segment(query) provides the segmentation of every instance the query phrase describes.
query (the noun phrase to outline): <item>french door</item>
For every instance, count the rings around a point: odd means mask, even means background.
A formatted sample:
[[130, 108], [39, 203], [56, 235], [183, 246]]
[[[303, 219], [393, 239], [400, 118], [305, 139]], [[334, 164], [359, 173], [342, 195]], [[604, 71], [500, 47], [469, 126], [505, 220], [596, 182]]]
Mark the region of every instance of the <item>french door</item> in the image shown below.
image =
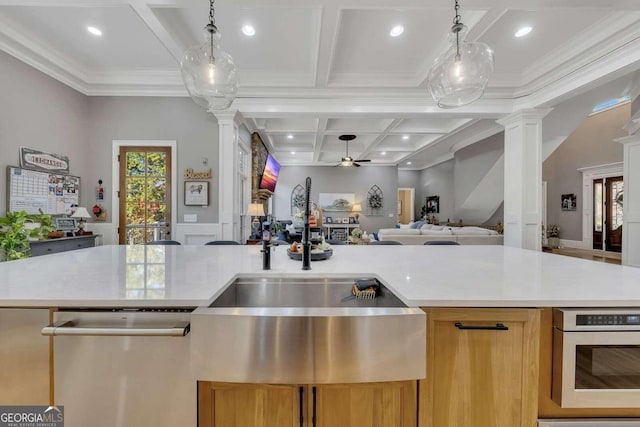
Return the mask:
[[622, 212], [623, 196], [623, 176], [600, 179], [593, 180], [594, 199], [594, 209], [593, 216], [594, 220], [593, 237], [593, 249], [605, 250], [615, 252], [621, 252], [622, 248], [622, 236], [623, 216]]
[[171, 147], [146, 147], [122, 146], [119, 152], [119, 170], [120, 174], [119, 203], [119, 226], [118, 231], [120, 244], [142, 244], [152, 241], [170, 239], [171, 221]]

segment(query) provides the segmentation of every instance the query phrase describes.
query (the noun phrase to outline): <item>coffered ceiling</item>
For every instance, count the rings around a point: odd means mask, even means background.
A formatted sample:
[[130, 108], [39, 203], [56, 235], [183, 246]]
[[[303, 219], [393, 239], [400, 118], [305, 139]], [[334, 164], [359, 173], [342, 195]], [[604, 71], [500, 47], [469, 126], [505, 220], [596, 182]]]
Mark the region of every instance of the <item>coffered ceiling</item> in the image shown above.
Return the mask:
[[[455, 151], [501, 130], [494, 120], [520, 108], [548, 107], [640, 67], [640, 3], [636, 0], [461, 0], [463, 22], [470, 28], [468, 38], [488, 43], [496, 53], [495, 72], [484, 97], [472, 105], [447, 111], [436, 107], [426, 91], [426, 76], [433, 59], [448, 47], [447, 37], [452, 18], [452, 0], [308, 0], [216, 0], [216, 22], [223, 35], [222, 44], [238, 64], [241, 89], [232, 107], [242, 112], [249, 130], [258, 132], [283, 164], [336, 164], [346, 151], [338, 136], [346, 132], [358, 135], [348, 148], [354, 157], [372, 159], [372, 164], [392, 164], [419, 169], [452, 157]], [[0, 0], [0, 48], [88, 96], [186, 96], [178, 64], [185, 49], [201, 40], [208, 13], [208, 0]], [[520, 39], [513, 35], [522, 26], [532, 26], [531, 33]], [[399, 37], [391, 37], [390, 29], [401, 24], [405, 30]], [[255, 27], [254, 37], [243, 34], [243, 24]], [[86, 32], [89, 25], [101, 29], [101, 38]]]

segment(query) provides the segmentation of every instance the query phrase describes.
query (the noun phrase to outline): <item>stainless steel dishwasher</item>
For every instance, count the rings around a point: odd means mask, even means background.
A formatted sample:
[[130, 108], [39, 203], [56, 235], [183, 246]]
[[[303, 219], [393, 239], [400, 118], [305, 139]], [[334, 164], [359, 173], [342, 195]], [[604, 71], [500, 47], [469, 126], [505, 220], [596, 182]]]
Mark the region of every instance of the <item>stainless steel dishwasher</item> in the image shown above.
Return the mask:
[[60, 311], [54, 314], [54, 323], [42, 329], [43, 335], [54, 336], [54, 364], [55, 404], [65, 406], [65, 427], [125, 427], [152, 426], [156, 427], [197, 426], [197, 383], [190, 375], [189, 362], [190, 338], [188, 334], [191, 309], [124, 309]]

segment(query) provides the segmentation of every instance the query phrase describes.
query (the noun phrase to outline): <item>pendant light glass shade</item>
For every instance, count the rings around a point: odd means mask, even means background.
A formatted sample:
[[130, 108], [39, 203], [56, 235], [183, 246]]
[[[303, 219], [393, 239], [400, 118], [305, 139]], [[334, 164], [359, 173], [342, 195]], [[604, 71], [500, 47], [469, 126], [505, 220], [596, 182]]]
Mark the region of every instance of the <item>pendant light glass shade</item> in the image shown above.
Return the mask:
[[450, 39], [454, 43], [447, 51], [436, 59], [428, 74], [428, 88], [437, 105], [442, 108], [453, 108], [462, 106], [473, 102], [482, 96], [494, 69], [494, 57], [493, 50], [485, 43], [465, 41], [466, 28], [459, 20], [459, 15], [457, 15], [458, 22], [454, 22]]
[[185, 86], [189, 94], [196, 103], [209, 111], [214, 111], [228, 108], [235, 98], [238, 90], [237, 75], [237, 69], [230, 54], [223, 50], [220, 46], [221, 34], [211, 20], [214, 13], [210, 13], [210, 22], [204, 29], [205, 40], [202, 44], [193, 46], [186, 51], [181, 62], [181, 71]]

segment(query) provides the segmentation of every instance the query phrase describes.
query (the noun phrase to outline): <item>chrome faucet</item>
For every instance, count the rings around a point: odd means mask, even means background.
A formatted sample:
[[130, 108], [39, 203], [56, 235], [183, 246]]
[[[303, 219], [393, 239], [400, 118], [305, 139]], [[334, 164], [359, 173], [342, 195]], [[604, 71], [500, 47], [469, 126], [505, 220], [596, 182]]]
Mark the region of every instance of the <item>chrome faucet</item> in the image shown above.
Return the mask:
[[307, 176], [306, 180], [305, 199], [305, 217], [303, 237], [303, 245], [302, 261], [303, 263], [302, 270], [310, 270], [311, 268], [310, 264], [311, 258], [310, 228], [309, 220], [310, 214], [310, 202], [311, 182], [311, 178]]

